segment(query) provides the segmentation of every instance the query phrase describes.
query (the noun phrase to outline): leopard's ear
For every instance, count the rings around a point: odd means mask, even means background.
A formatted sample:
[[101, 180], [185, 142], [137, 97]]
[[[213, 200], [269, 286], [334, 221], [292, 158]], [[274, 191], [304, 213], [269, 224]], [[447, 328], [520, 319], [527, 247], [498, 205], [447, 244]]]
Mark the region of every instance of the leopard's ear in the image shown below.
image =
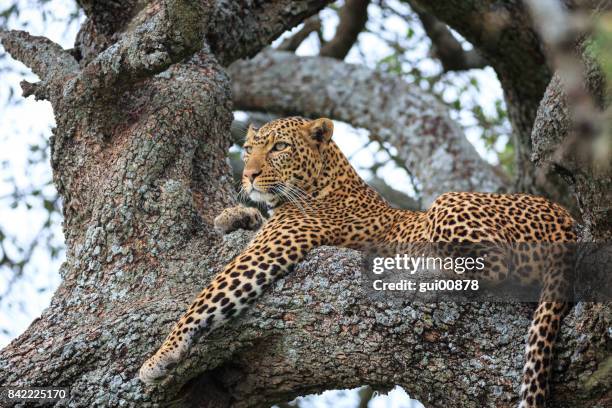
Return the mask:
[[[240, 145], [244, 145], [245, 144], [250, 140], [252, 141], [254, 137], [255, 137], [258, 130], [259, 129], [255, 128], [252, 124], [249, 124], [247, 128], [245, 129], [244, 125], [242, 128], [242, 136], [240, 139], [236, 138], [233, 139], [235, 140], [239, 140], [241, 141]], [[234, 136], [233, 134], [232, 132], [232, 136]], [[245, 132], [246, 129], [246, 134]]]
[[314, 141], [318, 144], [325, 144], [329, 143], [332, 137], [333, 133], [333, 123], [330, 119], [324, 118], [313, 120], [307, 123], [307, 129], [309, 136]]
[[250, 136], [255, 134], [258, 130], [258, 129], [254, 127], [252, 123], [250, 124], [249, 125], [247, 131], [247, 136]]
[[247, 127], [243, 121], [234, 120], [231, 124], [230, 131], [233, 142], [239, 145], [243, 145], [249, 137], [251, 137], [255, 135], [258, 129], [254, 128], [250, 123]]

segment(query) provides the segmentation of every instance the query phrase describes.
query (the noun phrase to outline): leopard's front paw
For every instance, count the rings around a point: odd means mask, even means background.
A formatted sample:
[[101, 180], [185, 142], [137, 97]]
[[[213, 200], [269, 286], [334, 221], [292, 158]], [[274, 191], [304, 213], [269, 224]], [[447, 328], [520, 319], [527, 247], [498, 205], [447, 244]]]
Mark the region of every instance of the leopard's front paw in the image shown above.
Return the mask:
[[176, 366], [181, 357], [177, 348], [176, 350], [168, 351], [160, 350], [142, 365], [139, 371], [139, 378], [144, 384], [151, 385], [161, 383], [167, 376], [169, 371]]
[[263, 224], [264, 220], [260, 212], [256, 208], [241, 206], [235, 206], [223, 210], [220, 215], [214, 219], [214, 226], [217, 231], [222, 234], [227, 234], [238, 229], [242, 229], [255, 231]]

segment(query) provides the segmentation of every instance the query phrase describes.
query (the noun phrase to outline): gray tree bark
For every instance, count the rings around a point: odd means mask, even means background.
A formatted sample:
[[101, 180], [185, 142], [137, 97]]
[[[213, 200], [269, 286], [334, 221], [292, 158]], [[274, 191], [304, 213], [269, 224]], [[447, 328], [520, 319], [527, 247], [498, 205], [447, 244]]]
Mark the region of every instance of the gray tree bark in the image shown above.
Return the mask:
[[[264, 4], [247, 2], [242, 9], [228, 2], [151, 2], [143, 9], [128, 0], [118, 20], [112, 10], [114, 2], [82, 2], [88, 15], [74, 52], [69, 53], [46, 39], [14, 31], [0, 33], [0, 41], [10, 54], [33, 69], [42, 82], [24, 85], [24, 93], [51, 100], [56, 117], [51, 159], [55, 183], [64, 203], [67, 258], [61, 269], [62, 282], [46, 311], [28, 329], [0, 352], [0, 386], [61, 386], [70, 388], [70, 397], [57, 406], [86, 407], [110, 406], [263, 407], [310, 392], [368, 384], [378, 387], [399, 384], [430, 407], [511, 407], [518, 389], [524, 337], [531, 311], [529, 306], [490, 304], [387, 305], [367, 298], [360, 280], [361, 255], [353, 251], [324, 248], [316, 250], [289, 276], [279, 281], [247, 315], [197, 343], [171, 379], [159, 387], [145, 388], [135, 377], [140, 364], [159, 344], [196, 292], [244, 246], [250, 235], [239, 231], [222, 239], [212, 231], [212, 219], [222, 208], [235, 203], [225, 154], [230, 142], [231, 105], [230, 83], [221, 65], [256, 52], [279, 33], [317, 11], [322, 3], [305, 1]], [[605, 406], [610, 397], [608, 386], [610, 305], [582, 305], [571, 313], [564, 326], [554, 381], [554, 406]]]

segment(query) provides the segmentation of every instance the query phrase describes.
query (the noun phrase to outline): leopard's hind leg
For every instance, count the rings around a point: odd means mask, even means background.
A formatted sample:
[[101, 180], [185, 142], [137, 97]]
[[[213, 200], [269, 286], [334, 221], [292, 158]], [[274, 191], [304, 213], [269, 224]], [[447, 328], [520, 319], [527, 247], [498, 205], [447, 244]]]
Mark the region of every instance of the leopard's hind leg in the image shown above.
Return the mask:
[[[547, 269], [543, 277], [543, 286], [538, 306], [534, 314], [528, 333], [521, 387], [519, 408], [542, 408], [546, 406], [546, 402], [549, 396], [549, 385], [551, 376], [554, 348], [561, 325], [563, 319], [572, 306], [569, 301], [569, 284], [573, 269], [573, 262], [567, 256], [551, 253], [550, 258], [551, 265]], [[566, 252], [566, 248], [561, 245], [556, 247]]]

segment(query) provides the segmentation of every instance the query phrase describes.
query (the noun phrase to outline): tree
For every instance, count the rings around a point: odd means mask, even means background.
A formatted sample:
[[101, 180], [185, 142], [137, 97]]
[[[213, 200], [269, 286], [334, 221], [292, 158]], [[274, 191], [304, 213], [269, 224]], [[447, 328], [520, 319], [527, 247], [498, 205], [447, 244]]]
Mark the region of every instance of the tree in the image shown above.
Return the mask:
[[[87, 16], [73, 50], [65, 50], [47, 39], [16, 31], [0, 31], [0, 40], [9, 54], [31, 68], [42, 81], [23, 84], [24, 95], [52, 101], [57, 123], [51, 142], [52, 176], [62, 200], [68, 260], [61, 267], [62, 283], [44, 314], [0, 353], [0, 385], [67, 386], [73, 406], [151, 406], [170, 403], [180, 406], [266, 406], [310, 392], [368, 384], [378, 389], [399, 383], [420, 400], [435, 406], [512, 406], [517, 391], [524, 337], [531, 309], [529, 305], [479, 304], [406, 304], [394, 309], [365, 297], [359, 278], [361, 254], [348, 250], [318, 248], [291, 275], [281, 279], [253, 310], [227, 327], [198, 342], [170, 380], [161, 387], [145, 388], [135, 377], [140, 364], [155, 349], [196, 292], [244, 246], [251, 234], [241, 231], [222, 238], [212, 230], [213, 217], [236, 201], [226, 155], [231, 142], [232, 102], [244, 109], [310, 115], [323, 114], [367, 128], [377, 137], [396, 146], [400, 159], [425, 182], [435, 174], [440, 181], [426, 185], [425, 204], [437, 193], [453, 189], [508, 190], [508, 182], [477, 155], [442, 103], [400, 80], [337, 61], [356, 38], [354, 26], [325, 51], [327, 57], [304, 59], [278, 51], [260, 51], [281, 33], [316, 14], [326, 3], [310, 1], [240, 2], [199, 2], [183, 0], [107, 2], [79, 1]], [[529, 147], [530, 129], [558, 129], [536, 114], [538, 107], [559, 106], [562, 93], [554, 80], [546, 89], [550, 76], [526, 10], [511, 3], [504, 6], [519, 35], [500, 35], [501, 43], [470, 33], [491, 28], [474, 24], [489, 2], [464, 2], [462, 8], [450, 0], [442, 7], [419, 3], [420, 12], [450, 25], [471, 41], [501, 76], [519, 143]], [[578, 306], [565, 321], [554, 380], [554, 406], [604, 405], [611, 396], [608, 388], [610, 304]], [[597, 181], [600, 194], [590, 194], [580, 209], [587, 216], [603, 205], [609, 179]], [[439, 170], [439, 161], [426, 159], [433, 151], [422, 137], [442, 146], [441, 154], [460, 160], [461, 166]], [[585, 228], [597, 240], [609, 239], [609, 230], [599, 212]], [[390, 104], [376, 99], [382, 90], [399, 89], [397, 103], [411, 111], [392, 113]], [[315, 92], [297, 87], [306, 73], [325, 86]], [[394, 115], [404, 118], [422, 138], [417, 138], [393, 125]], [[576, 178], [578, 198], [588, 193], [580, 185], [594, 182], [591, 174]], [[558, 145], [565, 135], [553, 131], [537, 135]], [[353, 100], [337, 97], [344, 86], [351, 86]], [[358, 7], [363, 15], [363, 2], [348, 1], [344, 7]], [[521, 55], [498, 52], [506, 44]], [[357, 15], [344, 10], [344, 19]], [[257, 55], [252, 61], [236, 60]], [[522, 154], [521, 163], [531, 166]], [[285, 75], [280, 85], [276, 75]]]

